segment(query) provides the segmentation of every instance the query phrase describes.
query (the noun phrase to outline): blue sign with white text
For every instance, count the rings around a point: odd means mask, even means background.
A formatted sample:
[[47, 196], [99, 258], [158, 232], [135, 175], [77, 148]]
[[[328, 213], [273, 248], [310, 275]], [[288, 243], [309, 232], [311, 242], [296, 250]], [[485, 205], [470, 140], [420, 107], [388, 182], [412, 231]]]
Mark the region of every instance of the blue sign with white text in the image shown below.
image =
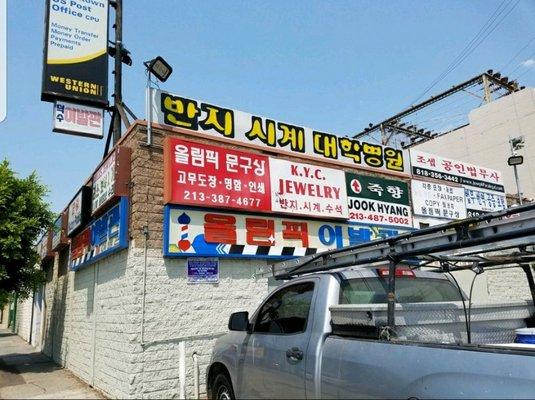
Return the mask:
[[188, 258], [186, 266], [187, 270], [187, 275], [188, 283], [219, 283], [219, 263], [218, 259], [214, 258]]

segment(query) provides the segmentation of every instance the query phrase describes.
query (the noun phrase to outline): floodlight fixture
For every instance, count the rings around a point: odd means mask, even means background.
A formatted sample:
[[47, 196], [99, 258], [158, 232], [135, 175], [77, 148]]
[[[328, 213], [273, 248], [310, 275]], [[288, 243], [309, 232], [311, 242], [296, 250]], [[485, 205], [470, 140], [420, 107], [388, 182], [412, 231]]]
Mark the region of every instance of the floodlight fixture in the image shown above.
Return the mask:
[[151, 60], [144, 63], [145, 66], [150, 74], [152, 74], [162, 82], [164, 82], [168, 79], [171, 74], [173, 70], [171, 66], [160, 56], [158, 56]]

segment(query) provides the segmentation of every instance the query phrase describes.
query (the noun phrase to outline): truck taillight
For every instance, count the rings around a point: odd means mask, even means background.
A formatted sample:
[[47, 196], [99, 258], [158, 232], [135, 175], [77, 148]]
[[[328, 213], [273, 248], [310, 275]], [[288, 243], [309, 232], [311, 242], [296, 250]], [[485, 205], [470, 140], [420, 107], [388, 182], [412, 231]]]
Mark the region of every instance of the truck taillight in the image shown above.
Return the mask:
[[[413, 271], [409, 268], [404, 267], [402, 268], [396, 268], [395, 272], [395, 276], [398, 277], [404, 277], [415, 278], [415, 275]], [[378, 268], [377, 271], [380, 277], [387, 277], [389, 274], [389, 269], [387, 268]]]

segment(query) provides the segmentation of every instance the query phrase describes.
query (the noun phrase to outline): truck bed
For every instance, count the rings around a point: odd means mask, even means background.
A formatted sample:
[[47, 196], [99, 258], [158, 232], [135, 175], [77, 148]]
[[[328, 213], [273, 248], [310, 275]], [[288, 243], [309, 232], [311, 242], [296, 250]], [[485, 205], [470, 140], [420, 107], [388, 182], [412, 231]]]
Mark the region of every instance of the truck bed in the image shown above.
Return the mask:
[[[462, 302], [437, 302], [433, 303], [409, 303], [396, 305], [395, 320], [397, 339], [421, 342], [444, 343], [467, 343], [467, 337], [465, 317]], [[532, 301], [516, 301], [508, 302], [472, 304], [470, 320], [472, 344], [498, 344], [513, 343], [515, 338], [515, 329], [531, 326], [535, 308]], [[330, 307], [333, 332], [337, 334], [361, 337], [374, 337], [381, 327], [387, 324], [387, 304], [344, 304]]]

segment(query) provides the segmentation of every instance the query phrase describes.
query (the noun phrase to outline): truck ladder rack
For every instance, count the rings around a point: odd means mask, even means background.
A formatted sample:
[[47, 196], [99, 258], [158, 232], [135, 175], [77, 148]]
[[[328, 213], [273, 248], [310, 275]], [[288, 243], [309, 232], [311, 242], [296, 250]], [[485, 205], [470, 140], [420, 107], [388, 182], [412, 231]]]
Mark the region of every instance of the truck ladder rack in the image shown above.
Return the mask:
[[[511, 258], [511, 262], [528, 262], [533, 260], [533, 252], [527, 252], [527, 247], [535, 244], [535, 203], [465, 219], [406, 233], [396, 236], [298, 258], [271, 265], [271, 274], [277, 279], [290, 279], [304, 274], [327, 271], [346, 267], [369, 264], [375, 264], [382, 261], [391, 262], [396, 264], [402, 261], [426, 260], [433, 259], [440, 261], [442, 256], [445, 261], [452, 256], [458, 263], [464, 259], [468, 262], [476, 262], [475, 256], [485, 253], [494, 253], [508, 249], [515, 249], [516, 261]], [[507, 262], [507, 257], [502, 257], [500, 263]]]

